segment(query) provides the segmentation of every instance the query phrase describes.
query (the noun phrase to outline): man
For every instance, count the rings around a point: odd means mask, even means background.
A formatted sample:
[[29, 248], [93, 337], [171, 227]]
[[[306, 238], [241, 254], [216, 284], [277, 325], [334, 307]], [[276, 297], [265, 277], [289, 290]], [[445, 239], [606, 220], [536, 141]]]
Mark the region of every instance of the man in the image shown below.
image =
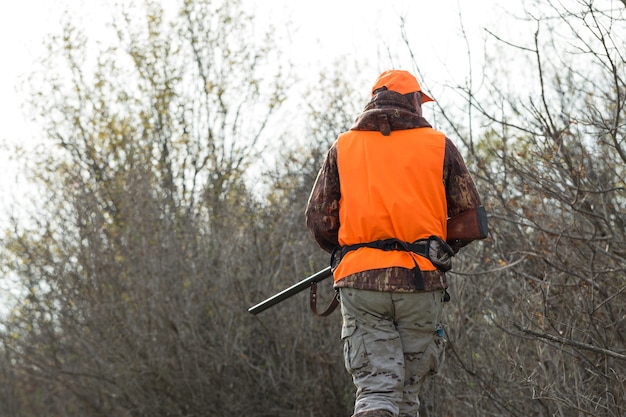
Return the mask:
[[[419, 415], [418, 392], [426, 377], [437, 372], [444, 356], [444, 334], [440, 319], [443, 304], [448, 298], [445, 272], [450, 257], [470, 241], [445, 242], [447, 218], [481, 205], [476, 188], [460, 154], [450, 139], [434, 129], [422, 116], [422, 104], [434, 100], [423, 92], [416, 78], [406, 71], [390, 70], [379, 75], [372, 89], [372, 97], [349, 131], [340, 135], [329, 151], [313, 188], [306, 211], [307, 226], [320, 246], [330, 253], [335, 287], [339, 292], [343, 322], [341, 336], [344, 342], [345, 367], [352, 376], [357, 390], [353, 417], [414, 417]], [[440, 259], [429, 255], [428, 246], [436, 245]]]

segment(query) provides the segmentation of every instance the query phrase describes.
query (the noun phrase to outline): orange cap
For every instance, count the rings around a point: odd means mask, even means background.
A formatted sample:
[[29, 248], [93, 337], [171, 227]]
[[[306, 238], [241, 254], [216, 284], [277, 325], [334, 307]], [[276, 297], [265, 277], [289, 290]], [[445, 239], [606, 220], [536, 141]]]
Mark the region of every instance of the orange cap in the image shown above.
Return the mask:
[[372, 96], [374, 91], [380, 88], [385, 87], [389, 90], [395, 91], [401, 94], [406, 94], [416, 92], [420, 92], [422, 96], [422, 103], [433, 101], [435, 100], [433, 99], [422, 91], [419, 83], [415, 77], [407, 71], [399, 70], [387, 70], [379, 75], [372, 89]]

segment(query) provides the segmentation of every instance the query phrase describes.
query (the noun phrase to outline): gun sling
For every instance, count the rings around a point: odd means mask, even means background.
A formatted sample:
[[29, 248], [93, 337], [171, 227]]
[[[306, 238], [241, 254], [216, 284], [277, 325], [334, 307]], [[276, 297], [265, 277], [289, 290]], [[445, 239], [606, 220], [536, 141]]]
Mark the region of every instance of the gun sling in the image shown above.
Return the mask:
[[318, 313], [317, 308], [317, 285], [316, 281], [311, 283], [310, 292], [309, 303], [311, 311], [316, 315], [322, 317], [330, 315], [336, 308], [339, 303], [339, 294], [336, 290], [333, 298], [327, 307], [322, 313]]

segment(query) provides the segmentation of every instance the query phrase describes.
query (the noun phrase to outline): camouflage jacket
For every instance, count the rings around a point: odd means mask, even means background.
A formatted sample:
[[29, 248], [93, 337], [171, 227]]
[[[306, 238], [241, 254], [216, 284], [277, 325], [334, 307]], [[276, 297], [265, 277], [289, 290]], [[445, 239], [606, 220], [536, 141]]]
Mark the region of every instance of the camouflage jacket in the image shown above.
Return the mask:
[[[320, 247], [330, 253], [338, 246], [340, 182], [337, 164], [337, 150], [335, 142], [330, 149], [319, 173], [308, 202], [306, 213], [307, 226]], [[414, 108], [405, 97], [392, 91], [386, 91], [375, 95], [365, 108], [363, 113], [358, 116], [351, 130], [381, 131], [381, 134], [388, 135], [390, 130], [417, 129], [431, 126], [425, 119], [416, 113]], [[443, 174], [449, 217], [481, 204], [476, 188], [461, 155], [451, 140], [446, 138]], [[382, 291], [415, 292], [415, 276], [412, 270], [396, 267], [363, 271], [346, 277], [335, 283], [335, 288], [346, 287]], [[432, 291], [449, 287], [444, 272], [436, 271], [422, 271], [425, 291]], [[457, 242], [454, 248], [456, 252], [468, 242]]]

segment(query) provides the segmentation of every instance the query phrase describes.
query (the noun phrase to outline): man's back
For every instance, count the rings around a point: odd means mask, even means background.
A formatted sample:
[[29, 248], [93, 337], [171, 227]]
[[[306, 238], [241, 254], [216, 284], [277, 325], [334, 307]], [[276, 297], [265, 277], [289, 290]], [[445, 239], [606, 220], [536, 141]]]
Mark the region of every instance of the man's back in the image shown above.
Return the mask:
[[[421, 127], [407, 130], [392, 131], [389, 136], [383, 136], [380, 132], [364, 131], [350, 131], [340, 136], [337, 143], [337, 161], [341, 191], [338, 240], [341, 246], [350, 245], [383, 239], [396, 238], [406, 242], [413, 242], [433, 235], [444, 236], [447, 216], [445, 189], [443, 183], [443, 164], [445, 149], [445, 135], [429, 127]], [[424, 257], [415, 258], [407, 252], [395, 251], [382, 252], [371, 248], [364, 248], [346, 255], [336, 272], [337, 279], [358, 271], [396, 266], [413, 269], [416, 260], [421, 270], [435, 270], [434, 266]]]

